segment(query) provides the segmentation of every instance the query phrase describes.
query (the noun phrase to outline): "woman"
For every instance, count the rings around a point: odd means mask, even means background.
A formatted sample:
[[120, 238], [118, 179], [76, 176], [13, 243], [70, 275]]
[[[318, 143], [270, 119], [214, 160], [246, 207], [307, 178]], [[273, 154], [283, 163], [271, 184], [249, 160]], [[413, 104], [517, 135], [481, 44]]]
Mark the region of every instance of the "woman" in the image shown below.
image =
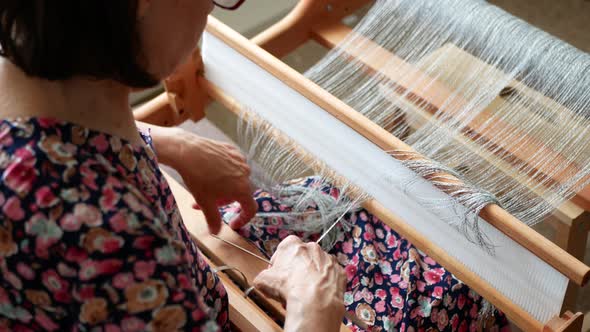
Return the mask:
[[[0, 0], [0, 172], [2, 176], [0, 189], [0, 331], [137, 331], [216, 330], [228, 328], [228, 303], [223, 287], [199, 254], [184, 225], [167, 184], [158, 169], [158, 162], [172, 166], [179, 171], [205, 215], [211, 232], [219, 232], [221, 219], [217, 207], [222, 204], [238, 200], [243, 211], [229, 224], [235, 229], [242, 228], [253, 216], [257, 208], [248, 179], [249, 170], [243, 157], [232, 147], [198, 137], [178, 129], [167, 129], [144, 125], [140, 136], [128, 104], [129, 93], [134, 89], [152, 86], [170, 74], [192, 51], [203, 31], [207, 15], [215, 5], [209, 0], [66, 0], [49, 2], [41, 0]], [[337, 330], [342, 318], [345, 278], [341, 267], [315, 244], [304, 244], [294, 236], [283, 240], [273, 258], [273, 265], [256, 279], [256, 286], [269, 295], [285, 301], [287, 306], [286, 330]], [[232, 8], [240, 2], [222, 1], [220, 5]]]

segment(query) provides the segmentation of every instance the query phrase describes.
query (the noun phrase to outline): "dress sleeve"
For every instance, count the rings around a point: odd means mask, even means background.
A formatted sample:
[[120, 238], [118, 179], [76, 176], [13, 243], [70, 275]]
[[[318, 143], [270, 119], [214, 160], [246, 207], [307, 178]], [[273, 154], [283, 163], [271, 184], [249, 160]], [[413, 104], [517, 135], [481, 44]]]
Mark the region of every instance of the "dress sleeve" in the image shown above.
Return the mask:
[[168, 220], [154, 216], [150, 220], [145, 215], [152, 215], [148, 204], [118, 205], [116, 210], [106, 213], [94, 206], [78, 203], [62, 218], [60, 228], [60, 243], [54, 243], [46, 253], [39, 252], [35, 257], [20, 257], [37, 272], [38, 279], [25, 284], [25, 307], [31, 307], [33, 330], [62, 331], [219, 331], [214, 311], [204, 304], [203, 298], [209, 290], [197, 286], [192, 269], [200, 268], [198, 263], [193, 265], [185, 244], [175, 236], [174, 229], [165, 225]]
[[89, 229], [81, 238], [78, 245], [69, 247], [64, 260], [78, 259], [77, 280], [71, 287], [75, 306], [70, 311], [74, 320], [72, 326], [79, 331], [89, 331], [100, 326], [105, 331], [218, 331], [218, 327], [202, 299], [206, 290], [200, 290], [195, 284], [191, 271], [193, 267], [188, 258], [187, 250], [183, 242], [177, 240], [166, 227], [160, 227], [158, 220], [140, 220], [141, 214], [134, 213], [126, 209], [122, 209], [110, 216], [102, 226]]

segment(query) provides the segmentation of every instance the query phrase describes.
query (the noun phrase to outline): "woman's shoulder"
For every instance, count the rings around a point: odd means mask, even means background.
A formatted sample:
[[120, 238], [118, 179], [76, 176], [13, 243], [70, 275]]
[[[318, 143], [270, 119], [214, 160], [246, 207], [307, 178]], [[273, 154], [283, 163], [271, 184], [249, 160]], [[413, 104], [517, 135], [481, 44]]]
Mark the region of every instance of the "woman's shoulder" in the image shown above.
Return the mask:
[[162, 214], [156, 207], [163, 205], [158, 203], [168, 187], [164, 185], [151, 149], [131, 145], [121, 139], [74, 125], [49, 119], [0, 120], [0, 204], [5, 206], [1, 212], [18, 216], [26, 212], [44, 211], [55, 214], [63, 214], [94, 210], [111, 216], [116, 211], [131, 211], [139, 218], [151, 219]]
[[107, 135], [90, 132], [74, 125], [54, 123], [40, 119], [0, 121], [0, 231], [10, 232], [12, 245], [9, 251], [28, 248], [38, 256], [44, 256], [59, 243], [66, 251], [69, 245], [83, 245], [88, 252], [106, 252], [115, 250], [116, 245], [134, 241], [137, 234], [160, 239], [163, 245], [174, 237], [168, 221], [173, 214], [164, 203], [167, 189], [147, 154]]
[[134, 155], [143, 154], [149, 161], [154, 161], [155, 157], [151, 145], [151, 140], [148, 135], [141, 134], [146, 144], [134, 144], [126, 140], [113, 135], [69, 122], [53, 118], [37, 117], [23, 117], [25, 118], [0, 119], [0, 151], [6, 153], [15, 152], [18, 148], [27, 147], [46, 154], [50, 161], [60, 165], [68, 166], [74, 163], [76, 159], [87, 158], [93, 154], [102, 155], [111, 159], [117, 158], [126, 165], [129, 171], [133, 171], [133, 165], [126, 158], [126, 154]]
[[[7, 185], [19, 195], [24, 195], [29, 187], [40, 181], [57, 181], [64, 184], [81, 181], [94, 187], [98, 186], [92, 180], [107, 176], [136, 181], [135, 173], [145, 173], [149, 170], [155, 173], [158, 167], [153, 150], [149, 145], [137, 145], [115, 136], [70, 123], [50, 118], [20, 118], [9, 120], [0, 120], [0, 169], [4, 180], [9, 179]], [[155, 181], [160, 179], [149, 179]]]

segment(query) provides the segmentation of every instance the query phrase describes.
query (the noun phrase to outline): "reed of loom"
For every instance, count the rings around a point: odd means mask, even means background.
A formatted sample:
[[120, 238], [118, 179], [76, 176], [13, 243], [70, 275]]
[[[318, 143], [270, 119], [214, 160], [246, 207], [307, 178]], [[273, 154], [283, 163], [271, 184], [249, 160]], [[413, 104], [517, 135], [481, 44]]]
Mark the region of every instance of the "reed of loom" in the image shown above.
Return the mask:
[[[265, 52], [211, 17], [207, 30], [265, 69], [385, 150], [412, 151], [410, 147], [394, 137], [303, 77], [271, 55]], [[341, 1], [333, 5], [324, 0], [304, 0], [282, 21], [256, 38], [255, 41], [276, 55], [283, 56], [311, 38], [333, 47], [350, 30], [339, 23], [341, 19], [368, 2], [359, 0]], [[203, 68], [199, 56], [195, 56], [174, 75], [166, 81], [167, 91], [136, 111], [137, 119], [161, 125], [176, 125], [188, 119], [198, 120], [204, 116], [204, 107], [209, 100], [216, 100], [237, 113], [242, 107], [202, 77]], [[376, 201], [368, 201], [365, 207], [436, 260], [468, 285], [506, 313], [509, 318], [524, 330], [569, 331], [580, 331], [583, 317], [581, 313], [565, 312], [562, 317], [556, 317], [548, 322], [538, 322], [471, 272], [466, 270], [463, 265], [424, 238], [405, 222], [390, 213]], [[520, 222], [497, 206], [493, 205], [482, 211], [481, 217], [564, 274], [575, 284], [584, 286], [590, 275], [590, 269], [575, 258]], [[213, 265], [226, 265], [237, 266], [250, 280], [267, 265], [210, 237], [200, 213], [191, 209], [192, 198], [189, 193], [169, 178], [184, 219], [201, 249]], [[230, 298], [230, 320], [242, 330], [279, 330], [279, 326], [261, 311], [258, 305], [280, 318], [285, 313], [281, 305], [256, 294], [260, 302], [255, 303], [241, 297], [240, 276], [230, 273], [232, 280], [224, 277]], [[256, 252], [255, 248], [236, 233], [225, 227], [220, 235], [225, 239]], [[584, 209], [567, 206], [559, 212], [567, 218]], [[363, 59], [369, 68], [374, 59]], [[427, 100], [428, 96], [418, 96]], [[389, 53], [382, 56], [393, 56]]]

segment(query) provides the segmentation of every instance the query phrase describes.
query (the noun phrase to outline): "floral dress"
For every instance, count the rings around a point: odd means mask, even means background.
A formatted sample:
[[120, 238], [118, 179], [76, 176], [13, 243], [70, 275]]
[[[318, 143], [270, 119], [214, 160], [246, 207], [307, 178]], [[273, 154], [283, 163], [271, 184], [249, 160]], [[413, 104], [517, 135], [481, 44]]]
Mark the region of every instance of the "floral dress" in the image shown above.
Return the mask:
[[[348, 283], [344, 299], [347, 310], [359, 317], [369, 326], [371, 331], [478, 331], [483, 329], [493, 331], [510, 331], [506, 317], [495, 309], [432, 259], [421, 252], [405, 239], [363, 208], [348, 214], [339, 225], [338, 238], [330, 251], [344, 268], [347, 276]], [[292, 233], [283, 227], [284, 219], [279, 216], [290, 211], [291, 207], [282, 203], [280, 198], [276, 198], [261, 190], [255, 193], [260, 215], [273, 215], [272, 217], [260, 216], [241, 229], [240, 233], [254, 243], [265, 253], [270, 256], [276, 249], [281, 240]], [[317, 179], [311, 177], [287, 184], [293, 186], [317, 186]], [[239, 206], [234, 204], [223, 209], [224, 220], [230, 220], [239, 210]], [[304, 233], [298, 232], [297, 235], [308, 241], [316, 240], [320, 234]], [[321, 190], [327, 195], [338, 195], [338, 191], [331, 187], [326, 187]], [[361, 330], [359, 327], [350, 325], [353, 331]], [[309, 206], [308, 209], [317, 210], [317, 206]]]
[[[49, 119], [0, 120], [0, 309], [0, 331], [215, 331], [228, 328], [228, 305], [225, 290], [198, 251], [183, 223], [167, 183], [160, 172], [152, 147], [133, 145], [116, 137], [71, 124]], [[149, 146], [149, 137], [143, 136]]]

